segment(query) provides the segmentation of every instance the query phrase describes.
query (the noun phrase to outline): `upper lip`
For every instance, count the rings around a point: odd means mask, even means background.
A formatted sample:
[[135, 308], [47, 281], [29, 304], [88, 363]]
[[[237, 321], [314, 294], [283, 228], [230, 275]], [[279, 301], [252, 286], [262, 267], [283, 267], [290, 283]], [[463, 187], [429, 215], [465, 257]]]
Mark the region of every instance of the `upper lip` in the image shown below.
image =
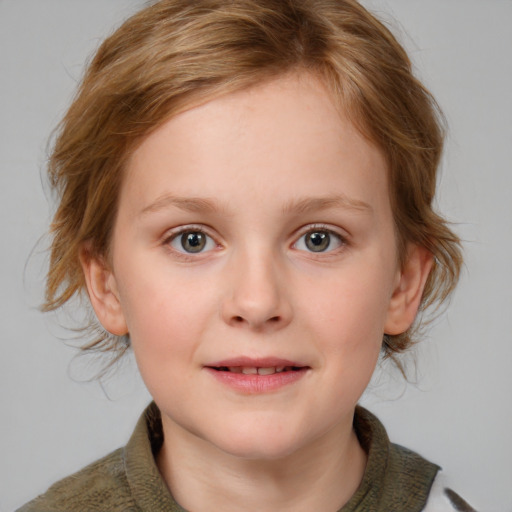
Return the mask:
[[292, 367], [308, 367], [301, 362], [280, 358], [274, 357], [254, 358], [243, 356], [221, 360], [206, 364], [205, 367], [215, 368], [224, 367], [235, 367], [258, 368], [285, 367], [291, 366]]

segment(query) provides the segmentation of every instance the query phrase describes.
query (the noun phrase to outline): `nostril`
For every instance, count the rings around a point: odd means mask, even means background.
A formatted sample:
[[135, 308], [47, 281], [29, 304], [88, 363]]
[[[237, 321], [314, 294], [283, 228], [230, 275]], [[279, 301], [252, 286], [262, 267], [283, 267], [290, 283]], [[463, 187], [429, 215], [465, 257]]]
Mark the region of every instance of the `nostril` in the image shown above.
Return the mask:
[[[233, 317], [233, 322], [237, 324], [241, 324], [246, 322], [246, 321], [243, 316], [237, 315]], [[282, 320], [280, 316], [274, 316], [269, 318], [268, 318], [267, 322], [270, 323], [278, 323]]]

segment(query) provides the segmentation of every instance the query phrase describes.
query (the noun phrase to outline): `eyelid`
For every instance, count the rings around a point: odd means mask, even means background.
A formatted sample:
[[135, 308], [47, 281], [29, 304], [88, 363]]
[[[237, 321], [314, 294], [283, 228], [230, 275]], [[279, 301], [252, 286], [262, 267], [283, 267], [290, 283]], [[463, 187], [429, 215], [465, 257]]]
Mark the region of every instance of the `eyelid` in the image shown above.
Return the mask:
[[311, 223], [303, 226], [296, 230], [294, 237], [298, 238], [309, 232], [320, 231], [326, 231], [334, 234], [343, 240], [347, 241], [349, 237], [348, 233], [340, 227], [334, 225], [323, 223]]

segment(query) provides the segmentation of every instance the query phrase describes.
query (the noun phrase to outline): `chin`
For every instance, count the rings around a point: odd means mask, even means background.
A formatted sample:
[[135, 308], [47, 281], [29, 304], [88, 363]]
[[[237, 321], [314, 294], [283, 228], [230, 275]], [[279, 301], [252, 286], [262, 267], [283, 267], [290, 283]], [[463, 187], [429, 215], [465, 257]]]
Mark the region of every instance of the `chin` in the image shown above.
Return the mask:
[[247, 460], [276, 460], [285, 458], [291, 455], [307, 444], [307, 439], [298, 439], [296, 433], [288, 431], [275, 424], [269, 428], [266, 428], [259, 423], [255, 422], [251, 427], [243, 430], [239, 428], [228, 430], [224, 430], [222, 437], [211, 440], [219, 449], [226, 453], [235, 457]]

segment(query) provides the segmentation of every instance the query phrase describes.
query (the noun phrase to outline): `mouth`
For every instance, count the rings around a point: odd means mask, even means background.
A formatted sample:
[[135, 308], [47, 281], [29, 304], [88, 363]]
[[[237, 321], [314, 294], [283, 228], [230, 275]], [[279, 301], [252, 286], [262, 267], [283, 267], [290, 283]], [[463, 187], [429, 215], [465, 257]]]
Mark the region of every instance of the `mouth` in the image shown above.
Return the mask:
[[249, 395], [257, 395], [277, 392], [281, 389], [290, 386], [299, 381], [306, 375], [311, 368], [294, 363], [280, 361], [247, 361], [245, 358], [243, 361], [239, 360], [219, 363], [210, 365], [204, 367], [217, 381], [238, 393]]
[[224, 385], [238, 392], [251, 395], [264, 393], [275, 392], [282, 388], [289, 386], [301, 380], [312, 368], [299, 362], [274, 357], [262, 358], [239, 357], [210, 363], [204, 367], [215, 379]]
[[297, 366], [283, 366], [267, 366], [263, 367], [259, 366], [208, 366], [213, 370], [221, 372], [228, 372], [236, 374], [253, 375], [267, 376], [279, 373], [300, 371], [308, 368], [309, 367]]

